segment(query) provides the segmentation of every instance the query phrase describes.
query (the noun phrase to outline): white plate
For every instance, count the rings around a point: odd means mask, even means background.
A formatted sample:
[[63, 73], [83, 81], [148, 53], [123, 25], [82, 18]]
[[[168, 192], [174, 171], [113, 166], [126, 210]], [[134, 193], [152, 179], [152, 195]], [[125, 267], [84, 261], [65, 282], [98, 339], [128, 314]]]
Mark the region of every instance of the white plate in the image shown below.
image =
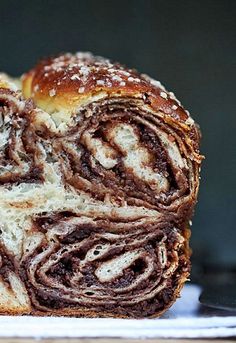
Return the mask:
[[192, 285], [188, 285], [183, 289], [182, 296], [162, 318], [158, 319], [142, 319], [138, 320], [128, 319], [97, 319], [54, 317], [34, 317], [24, 316], [18, 317], [4, 316], [0, 316], [0, 337], [19, 337], [50, 338], [54, 337], [61, 338], [86, 338], [102, 337], [145, 338], [199, 338], [222, 337], [231, 337], [236, 336], [236, 316], [228, 316], [224, 317], [216, 316], [207, 316], [201, 317], [199, 314], [199, 304], [198, 299], [200, 291], [199, 287]]

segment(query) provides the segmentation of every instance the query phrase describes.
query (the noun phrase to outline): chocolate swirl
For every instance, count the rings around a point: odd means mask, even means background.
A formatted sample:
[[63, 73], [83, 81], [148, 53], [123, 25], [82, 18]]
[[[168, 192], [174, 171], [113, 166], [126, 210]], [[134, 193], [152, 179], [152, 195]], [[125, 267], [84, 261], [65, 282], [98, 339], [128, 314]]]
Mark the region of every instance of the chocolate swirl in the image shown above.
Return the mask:
[[32, 180], [40, 180], [41, 168], [37, 165], [36, 156], [35, 138], [33, 133], [29, 128], [29, 114], [33, 109], [32, 103], [30, 101], [24, 102], [19, 93], [6, 88], [0, 88], [0, 169], [0, 182], [1, 184], [27, 181], [32, 183]]
[[182, 213], [192, 210], [191, 202], [195, 202], [198, 184], [198, 163], [190, 158], [191, 151], [183, 141], [183, 133], [171, 125], [167, 126], [161, 118], [145, 111], [145, 101], [119, 97], [101, 101], [84, 108], [81, 123], [74, 127], [61, 137], [55, 138], [54, 147], [57, 154], [61, 153], [61, 165], [67, 182], [77, 189], [87, 192], [94, 198], [104, 201], [110, 201], [118, 204], [122, 201], [132, 206], [142, 206], [160, 211], [167, 211], [169, 216], [173, 215], [176, 221], [186, 220]]
[[174, 227], [141, 221], [122, 224], [108, 221], [90, 219], [86, 217], [76, 217], [70, 212], [36, 218], [34, 224], [36, 229], [46, 234], [41, 242], [24, 258], [21, 268], [22, 276], [30, 293], [33, 304], [37, 309], [62, 314], [68, 311], [82, 315], [93, 314], [100, 312], [101, 316], [112, 316], [115, 310], [117, 315], [137, 317], [155, 315], [156, 311], [162, 312], [173, 300], [174, 293], [178, 290], [180, 280], [185, 278], [189, 272], [189, 264], [186, 240], [182, 233]]
[[23, 95], [29, 100], [23, 100], [20, 93], [4, 88], [0, 89], [1, 138], [0, 179], [0, 209], [2, 218], [0, 240], [0, 252], [2, 256], [11, 256], [12, 264], [4, 266], [4, 282], [8, 282], [6, 275], [13, 274], [19, 285], [20, 292], [24, 294], [24, 308], [18, 304], [17, 313], [93, 316], [133, 317], [160, 316], [177, 298], [190, 270], [189, 230], [188, 223], [194, 210], [199, 186], [199, 170], [202, 157], [199, 153], [200, 129], [172, 93], [168, 93], [157, 81], [105, 59], [87, 54], [79, 53], [74, 55], [68, 54], [42, 61], [31, 71], [23, 76]]

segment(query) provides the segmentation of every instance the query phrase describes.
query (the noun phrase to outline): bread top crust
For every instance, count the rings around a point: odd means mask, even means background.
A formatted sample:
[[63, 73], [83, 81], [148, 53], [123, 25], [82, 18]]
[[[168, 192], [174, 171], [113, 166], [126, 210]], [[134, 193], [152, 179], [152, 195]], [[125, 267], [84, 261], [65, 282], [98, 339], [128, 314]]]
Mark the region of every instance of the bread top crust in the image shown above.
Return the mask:
[[170, 118], [179, 122], [187, 126], [193, 126], [194, 122], [187, 111], [183, 108], [172, 92], [167, 92], [160, 82], [156, 81], [144, 74], [140, 74], [135, 70], [129, 69], [118, 63], [113, 63], [109, 60], [101, 57], [94, 56], [89, 53], [79, 53], [73, 54], [68, 53], [57, 57], [52, 57], [41, 61], [30, 71], [24, 75], [22, 79], [23, 87], [23, 93], [26, 98], [32, 97], [37, 105], [46, 111], [50, 113], [63, 110], [66, 116], [71, 116], [82, 106], [90, 102], [91, 97], [95, 100], [99, 98], [125, 96], [125, 97], [142, 98], [155, 111], [161, 111]]

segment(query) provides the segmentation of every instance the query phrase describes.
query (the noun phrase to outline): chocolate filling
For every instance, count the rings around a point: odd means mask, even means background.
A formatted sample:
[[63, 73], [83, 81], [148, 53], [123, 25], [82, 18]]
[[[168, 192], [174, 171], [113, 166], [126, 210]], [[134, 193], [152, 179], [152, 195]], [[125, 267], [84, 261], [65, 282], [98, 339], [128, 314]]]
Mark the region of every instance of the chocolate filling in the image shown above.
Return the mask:
[[[84, 224], [79, 224], [80, 218], [75, 216], [71, 213], [61, 213], [46, 217], [36, 218], [34, 227], [52, 237], [49, 241], [45, 241], [38, 247], [22, 260], [20, 271], [21, 277], [24, 281], [36, 309], [47, 311], [59, 309], [74, 309], [79, 308], [90, 309], [94, 311], [112, 313], [115, 309], [122, 317], [127, 315], [136, 317], [153, 315], [158, 310], [162, 310], [173, 299], [173, 295], [178, 286], [180, 278], [189, 273], [189, 262], [185, 252], [185, 246], [184, 239], [178, 230], [170, 226], [162, 228], [152, 225], [131, 225], [129, 230], [122, 235], [113, 233], [115, 224], [109, 223], [110, 230], [103, 226], [104, 222], [99, 220]], [[114, 274], [115, 263], [120, 257], [124, 266]], [[60, 234], [52, 233], [60, 227]], [[134, 258], [127, 263], [128, 255]], [[106, 275], [98, 272], [100, 267]], [[79, 223], [73, 223], [76, 218]], [[70, 227], [70, 232], [68, 235], [68, 227]], [[168, 286], [164, 286], [167, 280]], [[153, 293], [150, 298], [149, 293]], [[172, 270], [173, 263], [175, 266]]]
[[40, 164], [36, 165], [35, 156], [37, 152], [36, 143], [36, 136], [30, 127], [30, 123], [29, 114], [33, 107], [30, 101], [23, 103], [19, 96], [9, 90], [0, 88], [0, 133], [2, 133], [2, 144], [0, 148], [0, 184], [9, 184], [25, 182], [27, 183], [38, 182], [42, 181], [42, 167]]
[[[191, 180], [198, 167], [196, 163], [188, 159], [188, 163], [182, 147], [180, 147], [176, 135], [182, 140], [177, 129], [168, 127], [159, 119], [153, 122], [153, 116], [143, 110], [139, 102], [135, 103], [133, 99], [123, 98], [118, 104], [112, 99], [99, 103], [95, 106], [90, 106], [80, 114], [82, 118], [76, 129], [75, 127], [62, 137], [54, 138], [55, 155], [62, 155], [61, 163], [67, 162], [67, 169], [62, 167], [65, 181], [77, 189], [89, 193], [93, 198], [103, 201], [109, 196], [112, 202], [118, 204], [125, 202], [129, 205], [142, 206], [170, 212], [171, 208], [176, 212], [173, 204], [180, 198], [186, 198], [182, 203], [183, 211], [187, 213], [187, 209], [191, 209], [194, 203], [189, 206], [188, 199], [196, 200], [190, 194], [195, 191]], [[125, 162], [130, 151], [125, 151], [109, 136], [111, 131], [120, 125], [132, 128], [135, 139], [137, 138], [137, 146], [140, 150], [140, 159], [144, 151], [147, 156], [146, 160], [140, 162], [138, 166], [130, 166]], [[106, 167], [97, 157], [95, 153], [99, 154], [102, 148], [96, 148], [96, 153], [88, 147], [88, 142], [83, 138], [88, 132], [93, 146], [93, 140], [97, 140], [101, 146], [106, 148], [110, 154], [116, 154], [114, 161], [114, 166]], [[164, 133], [166, 142], [162, 141], [155, 130], [156, 128]], [[171, 150], [174, 143], [179, 157], [172, 157]], [[93, 111], [93, 117], [87, 115], [87, 111]], [[157, 186], [162, 182], [167, 183], [162, 188]], [[154, 180], [158, 174], [160, 182]], [[175, 158], [180, 158], [181, 162], [176, 162]], [[149, 174], [145, 179], [145, 169]], [[142, 169], [136, 173], [137, 168]]]

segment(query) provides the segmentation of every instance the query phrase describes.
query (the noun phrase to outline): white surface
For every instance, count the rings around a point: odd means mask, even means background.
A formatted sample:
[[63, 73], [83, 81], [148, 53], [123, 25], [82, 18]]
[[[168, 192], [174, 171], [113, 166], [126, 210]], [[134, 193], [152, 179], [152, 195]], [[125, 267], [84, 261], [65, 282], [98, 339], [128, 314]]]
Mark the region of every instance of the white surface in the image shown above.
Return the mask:
[[32, 317], [24, 316], [20, 317], [0, 316], [0, 337], [34, 337], [38, 338], [47, 337], [86, 337], [90, 338], [95, 337], [115, 337], [138, 338], [193, 338], [226, 337], [236, 337], [236, 316], [226, 317], [198, 317], [198, 298], [200, 290], [197, 286], [186, 286], [181, 297], [169, 311], [160, 319], [143, 319], [137, 320], [115, 319], [93, 319], [69, 318], [61, 317], [57, 318], [53, 317]]

